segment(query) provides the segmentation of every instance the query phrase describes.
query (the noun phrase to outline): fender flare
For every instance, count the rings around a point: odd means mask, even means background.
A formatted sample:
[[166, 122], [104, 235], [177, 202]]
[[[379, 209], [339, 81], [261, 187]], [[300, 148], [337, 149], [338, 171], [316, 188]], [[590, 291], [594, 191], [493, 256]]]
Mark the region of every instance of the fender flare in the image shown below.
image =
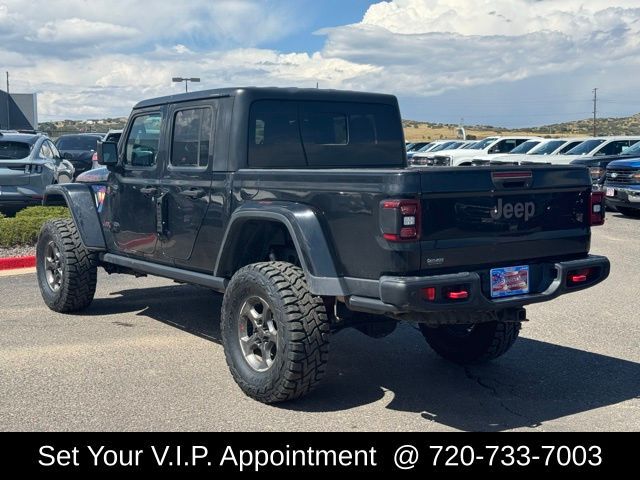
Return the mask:
[[310, 206], [291, 202], [267, 201], [269, 202], [247, 202], [233, 212], [230, 218], [221, 246], [214, 271], [214, 276], [223, 276], [224, 259], [233, 252], [233, 245], [242, 231], [244, 224], [250, 220], [265, 220], [283, 224], [291, 236], [299, 258], [311, 293], [324, 296], [340, 296], [345, 294], [346, 290], [343, 279], [338, 274], [334, 260], [333, 252], [324, 232], [317, 214]]
[[47, 186], [43, 198], [43, 206], [66, 204], [70, 211], [75, 224], [79, 232], [82, 242], [87, 249], [93, 251], [106, 251], [106, 245], [99, 215], [96, 209], [94, 195], [90, 185], [79, 183], [68, 183], [64, 184], [55, 184]]

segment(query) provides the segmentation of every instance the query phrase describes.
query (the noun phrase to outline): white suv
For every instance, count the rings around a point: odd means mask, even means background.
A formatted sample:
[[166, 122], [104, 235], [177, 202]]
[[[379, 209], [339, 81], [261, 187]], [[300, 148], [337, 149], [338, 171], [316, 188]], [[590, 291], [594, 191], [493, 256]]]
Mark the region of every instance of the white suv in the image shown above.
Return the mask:
[[636, 136], [615, 136], [611, 137], [596, 137], [587, 139], [564, 154], [554, 155], [552, 157], [536, 158], [531, 160], [547, 163], [560, 164], [569, 164], [574, 160], [583, 156], [595, 156], [616, 155], [620, 154], [630, 146], [640, 141], [640, 137]]
[[497, 136], [493, 137], [488, 137], [478, 142], [471, 148], [466, 149], [444, 150], [434, 153], [424, 152], [414, 154], [414, 163], [416, 163], [418, 158], [425, 158], [421, 163], [428, 166], [464, 166], [471, 165], [475, 157], [489, 155], [489, 156], [507, 153], [528, 140], [538, 138], [527, 136]]

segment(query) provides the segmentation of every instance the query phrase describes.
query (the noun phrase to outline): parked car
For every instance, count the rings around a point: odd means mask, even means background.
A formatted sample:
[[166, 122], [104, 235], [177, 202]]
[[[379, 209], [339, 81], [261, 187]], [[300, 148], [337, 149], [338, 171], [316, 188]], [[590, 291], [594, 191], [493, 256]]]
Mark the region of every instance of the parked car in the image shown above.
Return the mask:
[[475, 157], [473, 165], [492, 163], [494, 164], [503, 163], [516, 164], [540, 161], [546, 163], [551, 163], [551, 160], [542, 156], [553, 155], [568, 151], [583, 141], [585, 139], [533, 139], [525, 142], [506, 154], [501, 154], [490, 156]]
[[250, 88], [192, 92], [147, 100], [136, 104], [120, 143], [99, 143], [98, 156], [108, 173], [96, 182], [49, 186], [44, 202], [67, 202], [74, 216], [44, 224], [37, 245], [37, 280], [45, 305], [57, 312], [76, 312], [88, 307], [94, 298], [99, 267], [110, 273], [161, 276], [223, 292], [221, 313], [210, 311], [211, 319], [220, 319], [222, 345], [232, 377], [246, 394], [264, 403], [293, 400], [310, 392], [326, 373], [331, 333], [350, 326], [378, 339], [392, 333], [399, 322], [415, 323], [428, 344], [442, 357], [462, 365], [493, 360], [511, 349], [527, 316], [525, 306], [593, 287], [609, 276], [609, 259], [589, 253], [592, 226], [604, 223], [602, 192], [593, 193], [586, 169], [548, 165], [445, 169], [407, 169], [400, 111], [395, 96], [333, 90]]
[[631, 159], [611, 161], [606, 168], [606, 178], [604, 184], [606, 202], [607, 206], [613, 207], [622, 214], [631, 217], [640, 218], [640, 158], [629, 158]]
[[27, 206], [41, 204], [46, 186], [57, 183], [68, 183], [74, 178], [74, 166], [68, 161], [64, 160], [51, 140], [43, 134], [28, 134], [4, 132], [0, 132], [0, 210], [7, 214], [13, 214], [17, 211]]
[[550, 161], [554, 164], [569, 164], [576, 159], [589, 157], [619, 155], [631, 146], [640, 141], [640, 137], [634, 136], [614, 136], [610, 137], [596, 137], [587, 139], [563, 154], [555, 155], [551, 158], [542, 159], [545, 163]]
[[610, 155], [586, 157], [582, 157], [572, 161], [571, 164], [585, 166], [589, 168], [593, 183], [594, 190], [602, 190], [606, 177], [606, 167], [612, 162], [617, 160], [628, 159], [634, 157], [640, 157], [640, 142], [637, 142], [628, 148], [624, 149], [619, 155]]
[[419, 160], [415, 159], [414, 163], [420, 161], [422, 165], [431, 166], [468, 166], [472, 165], [473, 159], [478, 156], [485, 155], [494, 155], [509, 152], [519, 145], [536, 137], [524, 136], [497, 136], [493, 137], [488, 137], [475, 143], [472, 148], [447, 150], [434, 153], [426, 152], [419, 152], [413, 155], [426, 160]]
[[532, 138], [522, 143], [506, 153], [496, 154], [478, 155], [473, 158], [473, 165], [483, 165], [488, 164], [491, 162], [503, 162], [513, 163], [517, 162], [517, 156], [521, 156], [524, 155], [539, 145], [544, 139], [540, 138]]
[[97, 142], [103, 140], [104, 134], [96, 133], [88, 133], [84, 134], [69, 134], [60, 136], [54, 143], [64, 158], [70, 161], [75, 168], [76, 176], [81, 173], [90, 169], [93, 167], [92, 158], [96, 150]]
[[[119, 140], [122, 134], [123, 129], [110, 129], [104, 136], [102, 140], [104, 142], [109, 142], [118, 143]], [[91, 159], [92, 164], [91, 169], [95, 169], [101, 167], [98, 163], [97, 156], [97, 152], [93, 152]]]
[[[440, 151], [447, 150], [454, 150], [459, 148], [466, 143], [464, 141], [449, 140], [445, 141], [437, 141], [432, 143], [429, 148], [419, 151], [422, 152], [428, 152], [433, 154]], [[422, 156], [417, 158], [413, 155], [408, 156], [408, 166], [415, 166], [426, 165], [425, 161], [425, 157]]]

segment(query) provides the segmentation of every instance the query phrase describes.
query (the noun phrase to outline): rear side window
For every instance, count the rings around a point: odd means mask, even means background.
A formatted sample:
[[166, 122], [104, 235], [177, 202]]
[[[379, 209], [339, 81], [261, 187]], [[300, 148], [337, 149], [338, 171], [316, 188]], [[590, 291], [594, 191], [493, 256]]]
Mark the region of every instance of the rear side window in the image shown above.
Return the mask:
[[174, 124], [171, 155], [171, 165], [175, 167], [205, 167], [208, 165], [212, 128], [212, 123], [213, 113], [212, 108], [204, 108], [188, 109], [177, 111], [174, 117]]
[[83, 135], [71, 135], [58, 138], [57, 145], [58, 149], [63, 150], [90, 151], [95, 151], [97, 147], [97, 141], [101, 139], [97, 136]]
[[155, 112], [135, 117], [127, 138], [125, 154], [125, 163], [134, 167], [153, 167], [156, 163], [159, 146], [162, 121], [162, 117], [160, 112]]
[[300, 137], [297, 108], [295, 102], [275, 101], [261, 101], [253, 103], [250, 114], [249, 145], [249, 166], [259, 168], [267, 167], [274, 168], [300, 168], [306, 166], [306, 161]]
[[375, 167], [395, 167], [404, 165], [404, 142], [399, 114], [393, 105], [338, 102], [302, 102], [269, 100], [256, 102], [251, 106], [249, 133], [249, 167], [296, 168], [314, 167], [343, 168], [368, 166]]
[[30, 153], [31, 149], [31, 145], [27, 143], [23, 142], [7, 141], [0, 141], [0, 159], [20, 159], [28, 157]]

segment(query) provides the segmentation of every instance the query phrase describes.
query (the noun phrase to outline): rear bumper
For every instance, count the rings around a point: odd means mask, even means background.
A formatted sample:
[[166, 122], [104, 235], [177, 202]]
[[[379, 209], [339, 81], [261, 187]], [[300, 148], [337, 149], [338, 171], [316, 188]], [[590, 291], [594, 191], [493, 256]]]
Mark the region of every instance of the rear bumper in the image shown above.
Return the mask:
[[[445, 275], [418, 277], [402, 277], [382, 276], [379, 282], [379, 298], [352, 296], [347, 299], [347, 305], [352, 310], [383, 314], [392, 314], [416, 312], [430, 313], [452, 311], [494, 311], [521, 307], [530, 304], [552, 300], [563, 294], [575, 292], [594, 286], [607, 278], [610, 270], [609, 260], [602, 256], [588, 256], [587, 258], [544, 265], [548, 273], [540, 282], [542, 289], [535, 293], [499, 298], [491, 298], [486, 295], [488, 280], [486, 272], [467, 272]], [[468, 298], [456, 300], [445, 299], [441, 292], [448, 287], [460, 287], [468, 291]], [[588, 280], [583, 283], [569, 285], [568, 273], [591, 268]], [[437, 291], [435, 301], [429, 301], [425, 296], [422, 289], [434, 287]]]

